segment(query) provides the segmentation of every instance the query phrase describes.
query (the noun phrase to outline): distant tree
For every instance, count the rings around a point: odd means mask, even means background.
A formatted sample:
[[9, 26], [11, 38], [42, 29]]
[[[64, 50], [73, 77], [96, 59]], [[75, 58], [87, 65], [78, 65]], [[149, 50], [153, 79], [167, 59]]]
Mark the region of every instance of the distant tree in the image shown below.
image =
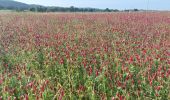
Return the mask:
[[130, 10], [123, 10], [126, 12], [130, 12]]
[[108, 8], [107, 8], [103, 11], [107, 12], [111, 12], [112, 11]]
[[33, 7], [29, 9], [30, 11], [35, 12], [37, 10], [35, 9], [37, 8]]
[[46, 7], [40, 6], [41, 7], [37, 7], [37, 11], [40, 12], [46, 12], [47, 10], [47, 8]]
[[140, 11], [138, 9], [134, 9], [134, 11]]
[[115, 12], [119, 12], [119, 10], [117, 9], [115, 9], [111, 11]]
[[71, 6], [70, 8], [70, 12], [74, 12], [75, 9], [74, 6]]

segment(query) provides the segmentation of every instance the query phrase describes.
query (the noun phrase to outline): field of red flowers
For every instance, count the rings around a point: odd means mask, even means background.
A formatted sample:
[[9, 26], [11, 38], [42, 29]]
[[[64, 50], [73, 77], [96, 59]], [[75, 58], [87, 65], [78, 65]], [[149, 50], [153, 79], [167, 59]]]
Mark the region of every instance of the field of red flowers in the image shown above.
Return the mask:
[[138, 12], [136, 13], [1, 13], [0, 16], [0, 100], [78, 100], [137, 100], [135, 99], [144, 100], [149, 100], [153, 99], [162, 100], [166, 100], [170, 99], [170, 12]]

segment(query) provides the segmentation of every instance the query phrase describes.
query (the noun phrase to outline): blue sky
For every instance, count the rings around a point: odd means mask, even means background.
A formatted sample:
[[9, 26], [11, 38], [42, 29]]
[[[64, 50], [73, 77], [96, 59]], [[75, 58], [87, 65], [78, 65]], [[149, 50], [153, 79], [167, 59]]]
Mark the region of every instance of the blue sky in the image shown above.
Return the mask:
[[30, 4], [38, 4], [48, 6], [55, 6], [68, 7], [72, 6], [79, 7], [87, 7], [100, 8], [104, 9], [104, 8], [121, 9], [131, 9], [135, 8], [142, 9], [147, 9], [147, 5], [150, 10], [170, 10], [170, 0], [149, 0], [149, 6], [148, 4], [148, 0], [16, 0], [14, 1], [18, 1]]

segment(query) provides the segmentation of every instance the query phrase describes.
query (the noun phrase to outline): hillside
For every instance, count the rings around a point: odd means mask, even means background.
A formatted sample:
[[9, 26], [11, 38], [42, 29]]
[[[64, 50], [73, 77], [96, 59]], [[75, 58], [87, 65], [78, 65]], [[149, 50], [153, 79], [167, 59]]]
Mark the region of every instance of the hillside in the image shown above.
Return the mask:
[[104, 12], [119, 11], [117, 10], [113, 10], [106, 8], [108, 9], [104, 9], [90, 8], [79, 8], [71, 6], [72, 7], [64, 7], [48, 6], [49, 7], [35, 4], [27, 4], [20, 2], [18, 2], [14, 0], [0, 0], [0, 10], [15, 10], [19, 11], [28, 10], [35, 12]]
[[29, 9], [30, 7], [30, 5], [23, 3], [11, 0], [0, 0], [0, 8], [3, 9], [23, 9], [24, 10], [25, 9]]

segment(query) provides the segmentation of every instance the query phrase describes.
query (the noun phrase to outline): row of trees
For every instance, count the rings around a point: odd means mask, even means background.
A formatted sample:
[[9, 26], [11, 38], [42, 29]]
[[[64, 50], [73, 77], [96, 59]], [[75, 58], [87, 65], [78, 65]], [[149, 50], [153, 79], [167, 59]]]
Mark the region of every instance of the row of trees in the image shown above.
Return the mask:
[[30, 11], [35, 12], [116, 12], [120, 10], [115, 9], [115, 10], [107, 8], [105, 9], [90, 8], [78, 8], [73, 6], [69, 7], [46, 7], [41, 6], [37, 7], [33, 7], [29, 9]]
[[[27, 9], [20, 8], [18, 7], [19, 8], [13, 7], [1, 7], [0, 5], [0, 10], [6, 10], [4, 9], [12, 10], [21, 11], [25, 11], [40, 12], [119, 12], [119, 10], [115, 9], [110, 9], [108, 8], [104, 9], [90, 8], [78, 8], [73, 6], [69, 7], [51, 7], [37, 6], [33, 6]], [[122, 10], [126, 12], [133, 11], [140, 11], [137, 9], [133, 9], [131, 10]]]

